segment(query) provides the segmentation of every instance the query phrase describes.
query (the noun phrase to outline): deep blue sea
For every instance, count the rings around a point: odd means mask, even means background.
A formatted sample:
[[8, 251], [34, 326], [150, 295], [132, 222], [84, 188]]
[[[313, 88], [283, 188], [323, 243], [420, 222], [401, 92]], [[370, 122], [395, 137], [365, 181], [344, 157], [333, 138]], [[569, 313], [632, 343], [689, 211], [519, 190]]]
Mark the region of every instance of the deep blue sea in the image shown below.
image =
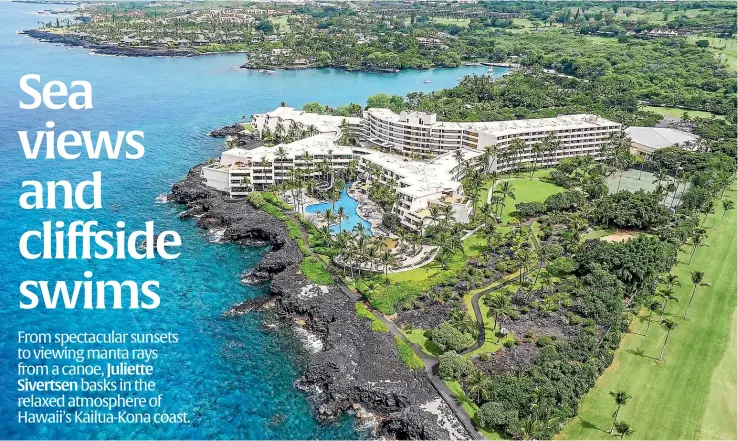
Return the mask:
[[[164, 193], [193, 165], [220, 153], [224, 142], [207, 136], [209, 131], [254, 113], [270, 110], [283, 101], [298, 108], [311, 100], [334, 106], [352, 101], [364, 104], [369, 95], [380, 92], [401, 94], [452, 86], [460, 76], [487, 71], [481, 67], [392, 74], [348, 73], [334, 70], [284, 71], [271, 76], [231, 68], [245, 59], [237, 54], [181, 58], [127, 58], [90, 55], [86, 50], [41, 43], [15, 33], [52, 19], [31, 14], [45, 6], [0, 1], [0, 268], [0, 306], [2, 325], [0, 344], [0, 439], [159, 439], [262, 439], [267, 438], [320, 439], [360, 437], [350, 416], [330, 425], [320, 425], [313, 417], [306, 396], [292, 387], [305, 363], [303, 344], [290, 330], [263, 332], [259, 314], [226, 319], [219, 315], [232, 304], [262, 294], [267, 288], [240, 285], [238, 276], [256, 263], [265, 250], [212, 243], [208, 233], [177, 217], [183, 207], [154, 203], [157, 196]], [[17, 332], [112, 331], [126, 332], [169, 331], [179, 333], [180, 344], [164, 349], [155, 364], [159, 392], [164, 394], [164, 410], [190, 412], [192, 425], [26, 425], [17, 423]], [[40, 228], [44, 220], [76, 220], [96, 220], [110, 230], [116, 221], [125, 220], [130, 230], [143, 228], [144, 221], [155, 220], [156, 230], [177, 230], [182, 238], [181, 256], [175, 260], [70, 260], [32, 261], [21, 258], [17, 242], [24, 231]], [[85, 270], [93, 271], [96, 280], [159, 280], [161, 304], [156, 310], [21, 310], [19, 284], [25, 280], [80, 280]], [[16, 130], [41, 131], [49, 120], [56, 122], [56, 130], [143, 130], [146, 154], [141, 160], [25, 160]], [[23, 179], [83, 181], [99, 170], [103, 177], [103, 208], [99, 210], [22, 210], [18, 200]], [[19, 78], [26, 73], [41, 74], [42, 82], [84, 80], [93, 84], [93, 110], [19, 110], [18, 100], [29, 100], [19, 89]]]

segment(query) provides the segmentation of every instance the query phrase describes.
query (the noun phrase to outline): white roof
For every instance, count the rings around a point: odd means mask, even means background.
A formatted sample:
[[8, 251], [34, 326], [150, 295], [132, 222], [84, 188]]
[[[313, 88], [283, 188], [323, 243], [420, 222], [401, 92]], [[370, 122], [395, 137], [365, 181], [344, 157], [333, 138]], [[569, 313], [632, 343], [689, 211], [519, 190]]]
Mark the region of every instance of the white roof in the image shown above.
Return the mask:
[[659, 149], [676, 145], [684, 146], [684, 145], [696, 142], [699, 138], [698, 136], [685, 132], [669, 128], [647, 127], [630, 127], [625, 129], [625, 133], [630, 137], [633, 142], [654, 149]]
[[[545, 131], [562, 130], [577, 128], [592, 128], [604, 126], [618, 126], [620, 124], [592, 114], [576, 114], [574, 115], [563, 115], [552, 118], [547, 118], [485, 122], [451, 122], [437, 121], [433, 124], [423, 126], [435, 129], [461, 129], [487, 133], [496, 136], [523, 133], [530, 131]], [[371, 108], [366, 111], [376, 117], [386, 121], [408, 124], [402, 121], [403, 116], [385, 108]], [[413, 112], [420, 115], [433, 115], [428, 113]]]
[[249, 150], [238, 148], [231, 149], [224, 152], [222, 156], [229, 156], [237, 160], [240, 158], [254, 161], [258, 161], [264, 158], [272, 162], [277, 157], [277, 153], [280, 146], [284, 148], [288, 157], [293, 158], [301, 156], [305, 151], [312, 155], [327, 155], [330, 149], [333, 155], [352, 155], [351, 147], [338, 145], [334, 142], [332, 134], [320, 134], [287, 144], [281, 144], [271, 147], [263, 146]]
[[344, 120], [353, 125], [357, 125], [361, 123], [362, 118], [356, 117], [347, 117], [328, 115], [324, 115], [297, 110], [291, 107], [276, 107], [278, 108], [264, 114], [270, 118], [275, 118], [279, 117], [283, 120], [292, 120], [306, 126], [314, 125], [320, 133], [331, 132], [336, 132], [340, 127]]
[[[460, 182], [456, 180], [454, 169], [458, 164], [453, 151], [435, 158], [429, 162], [412, 160], [405, 156], [397, 155], [374, 151], [366, 155], [361, 155], [361, 157], [386, 169], [400, 176], [400, 180], [405, 186], [400, 186], [397, 191], [414, 197], [435, 194], [441, 191], [458, 189]], [[461, 148], [464, 162], [482, 155], [482, 152], [469, 149]]]
[[487, 133], [497, 136], [524, 133], [530, 131], [554, 131], [572, 129], [590, 128], [614, 126], [619, 126], [620, 124], [603, 118], [597, 115], [589, 114], [577, 114], [575, 115], [563, 115], [552, 118], [548, 118], [486, 122], [458, 123], [463, 128], [470, 130]]

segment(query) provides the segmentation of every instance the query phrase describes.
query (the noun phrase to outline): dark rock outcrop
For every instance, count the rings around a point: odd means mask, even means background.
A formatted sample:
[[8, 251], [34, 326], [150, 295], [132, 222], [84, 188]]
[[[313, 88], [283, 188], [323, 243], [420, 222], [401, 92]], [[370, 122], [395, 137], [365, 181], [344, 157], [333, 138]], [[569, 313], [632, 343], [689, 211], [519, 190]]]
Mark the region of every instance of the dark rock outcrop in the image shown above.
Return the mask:
[[210, 132], [210, 137], [217, 137], [236, 136], [245, 129], [239, 124], [232, 124], [234, 125], [225, 126], [219, 129], [214, 130]]
[[81, 38], [44, 31], [36, 29], [20, 31], [21, 34], [27, 35], [40, 41], [61, 44], [66, 46], [87, 48], [98, 54], [122, 56], [143, 57], [168, 56], [195, 56], [199, 55], [196, 51], [189, 49], [150, 48], [144, 47], [122, 47], [95, 43]]
[[356, 317], [354, 303], [338, 286], [321, 287], [311, 283], [298, 271], [302, 255], [297, 245], [289, 238], [285, 225], [273, 217], [254, 208], [245, 200], [229, 200], [219, 193], [202, 185], [200, 177], [201, 165], [192, 169], [185, 179], [173, 186], [170, 200], [189, 206], [182, 217], [197, 216], [199, 226], [225, 228], [223, 240], [240, 243], [248, 243], [253, 240], [266, 241], [273, 246], [248, 277], [270, 278], [270, 300], [264, 302], [251, 300], [232, 307], [223, 316], [234, 316], [268, 305], [270, 310], [292, 322], [305, 322], [305, 328], [319, 336], [323, 342], [323, 350], [310, 355], [304, 375], [296, 381], [295, 386], [308, 393], [320, 420], [329, 421], [359, 405], [364, 409], [379, 415], [378, 435], [396, 439], [449, 439], [449, 434], [438, 424], [435, 416], [421, 409], [422, 405], [439, 397], [422, 371], [411, 371], [399, 359], [393, 337], [389, 333], [372, 332], [367, 324]]

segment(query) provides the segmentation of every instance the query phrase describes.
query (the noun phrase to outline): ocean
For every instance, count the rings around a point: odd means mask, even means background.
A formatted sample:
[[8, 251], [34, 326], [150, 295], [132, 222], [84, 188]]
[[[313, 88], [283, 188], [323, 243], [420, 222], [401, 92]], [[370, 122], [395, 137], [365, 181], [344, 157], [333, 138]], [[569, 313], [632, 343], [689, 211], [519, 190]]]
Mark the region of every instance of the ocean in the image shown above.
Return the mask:
[[[197, 228], [192, 220], [183, 221], [177, 217], [183, 207], [156, 201], [194, 165], [220, 153], [225, 142], [209, 137], [207, 132], [256, 113], [271, 110], [283, 101], [295, 107], [314, 101], [334, 105], [356, 102], [364, 105], [367, 97], [376, 93], [404, 94], [453, 86], [462, 75], [487, 72], [485, 67], [412, 71], [395, 74], [349, 73], [337, 70], [281, 71], [272, 76], [232, 68], [245, 60], [242, 54], [230, 54], [183, 58], [128, 58], [91, 55], [88, 50], [41, 43], [15, 33], [53, 19], [33, 14], [49, 6], [0, 1], [0, 174], [0, 304], [3, 323], [0, 344], [0, 439], [342, 439], [368, 436], [348, 416], [332, 424], [320, 424], [314, 417], [306, 395], [292, 387], [304, 366], [307, 354], [305, 344], [290, 327], [262, 328], [262, 316], [256, 313], [225, 319], [220, 314], [235, 303], [264, 294], [269, 287], [240, 285], [238, 277], [256, 264], [265, 250], [217, 243], [217, 234]], [[21, 424], [17, 422], [18, 332], [177, 332], [180, 343], [160, 348], [160, 358], [154, 362], [157, 389], [163, 396], [163, 412], [189, 412], [193, 424]], [[18, 241], [25, 231], [39, 229], [46, 220], [95, 220], [110, 230], [117, 221], [125, 221], [129, 230], [143, 229], [144, 222], [154, 220], [157, 231], [176, 230], [182, 238], [181, 257], [173, 260], [26, 260], [19, 254]], [[26, 280], [82, 280], [83, 272], [91, 270], [98, 280], [158, 280], [161, 305], [153, 310], [20, 309], [19, 285]], [[138, 160], [44, 159], [26, 160], [16, 131], [43, 131], [47, 121], [55, 121], [55, 130], [144, 131], [145, 156]], [[102, 172], [102, 210], [23, 210], [19, 205], [22, 181], [89, 180], [95, 170]], [[30, 100], [18, 87], [21, 76], [31, 73], [40, 75], [42, 82], [86, 80], [93, 87], [93, 110], [21, 110], [17, 102]]]

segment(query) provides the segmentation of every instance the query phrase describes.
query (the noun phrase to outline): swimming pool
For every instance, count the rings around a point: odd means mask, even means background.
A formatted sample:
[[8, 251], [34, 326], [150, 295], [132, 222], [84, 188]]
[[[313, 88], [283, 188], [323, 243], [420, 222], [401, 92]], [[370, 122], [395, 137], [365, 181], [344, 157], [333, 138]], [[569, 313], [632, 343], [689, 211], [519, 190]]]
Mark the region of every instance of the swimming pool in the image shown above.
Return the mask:
[[[364, 225], [366, 234], [371, 235], [371, 224], [357, 213], [358, 202], [349, 195], [346, 190], [342, 190], [340, 199], [334, 204], [330, 202], [326, 202], [309, 205], [305, 209], [306, 213], [314, 214], [318, 212], [323, 213], [328, 209], [333, 210], [334, 214], [340, 207], [344, 208], [346, 218], [342, 219], [341, 230], [350, 232], [359, 222]], [[333, 233], [339, 233], [339, 226], [337, 222], [331, 226], [329, 230]]]

